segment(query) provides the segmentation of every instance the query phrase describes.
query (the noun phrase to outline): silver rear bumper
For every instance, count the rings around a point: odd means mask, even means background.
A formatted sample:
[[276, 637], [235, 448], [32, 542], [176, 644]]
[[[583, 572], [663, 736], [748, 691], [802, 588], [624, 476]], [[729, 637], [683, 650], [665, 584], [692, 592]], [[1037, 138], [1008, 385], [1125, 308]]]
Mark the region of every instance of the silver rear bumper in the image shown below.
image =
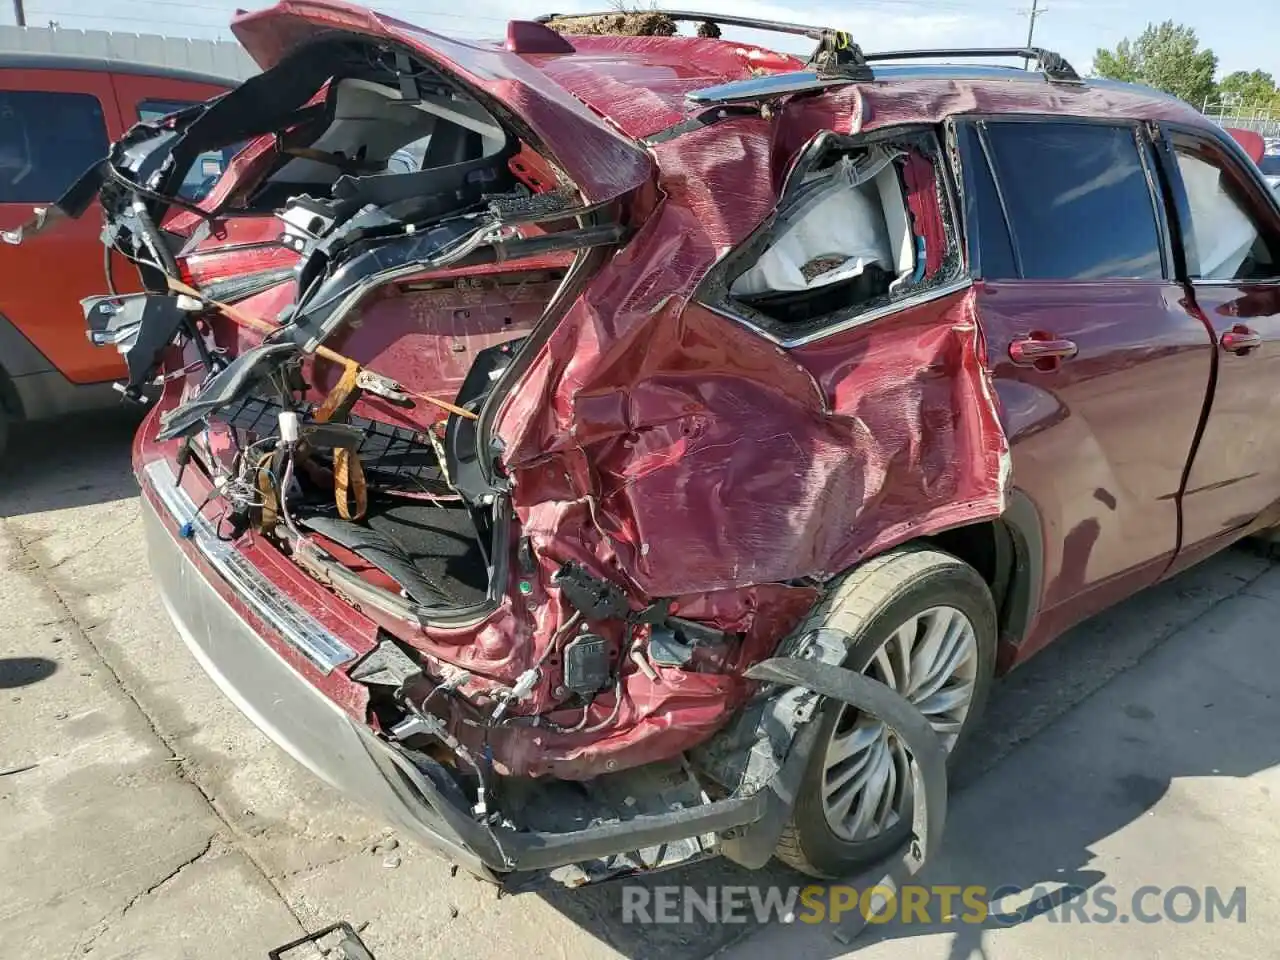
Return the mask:
[[163, 521], [147, 496], [142, 497], [142, 511], [150, 565], [163, 602], [177, 630], [196, 660], [220, 689], [258, 728], [292, 757], [335, 788], [411, 831], [446, 857], [478, 873], [489, 873], [476, 855], [432, 828], [433, 813], [406, 779], [387, 746], [332, 703], [271, 648], [209, 582], [185, 552], [173, 529]]
[[[776, 785], [690, 807], [677, 804], [666, 812], [639, 811], [621, 819], [615, 811], [569, 831], [516, 830], [475, 820], [469, 804], [443, 767], [427, 756], [402, 754], [340, 708], [274, 648], [267, 637], [276, 637], [282, 649], [295, 649], [324, 677], [355, 658], [355, 654], [268, 584], [246, 559], [208, 533], [189, 498], [173, 491], [173, 472], [158, 460], [139, 471], [144, 485], [143, 516], [150, 564], [160, 595], [178, 631], [198, 662], [228, 698], [280, 747], [326, 782], [395, 822], [452, 861], [485, 878], [514, 886], [561, 866], [744, 828], [761, 820], [772, 805], [790, 808]], [[805, 751], [792, 750], [787, 767], [804, 768]], [[226, 597], [234, 597], [262, 626], [249, 622]]]

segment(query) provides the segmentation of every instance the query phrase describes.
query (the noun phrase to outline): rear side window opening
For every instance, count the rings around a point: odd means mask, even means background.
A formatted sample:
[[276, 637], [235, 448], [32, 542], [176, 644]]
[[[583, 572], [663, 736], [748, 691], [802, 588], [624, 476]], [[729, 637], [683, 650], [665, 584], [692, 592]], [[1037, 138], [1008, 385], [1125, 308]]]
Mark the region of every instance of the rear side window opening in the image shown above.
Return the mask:
[[1188, 273], [1194, 279], [1209, 281], [1247, 281], [1268, 280], [1280, 277], [1280, 247], [1274, 226], [1258, 220], [1254, 212], [1257, 203], [1252, 202], [1240, 182], [1221, 166], [1222, 162], [1216, 154], [1191, 142], [1175, 143], [1176, 162], [1186, 197], [1190, 223], [1184, 226]]
[[700, 298], [781, 339], [793, 339], [846, 323], [958, 279], [964, 272], [956, 238], [954, 213], [938, 140], [932, 131], [910, 131], [856, 144], [831, 134], [810, 146], [808, 156], [800, 158], [777, 213], [706, 278]]
[[108, 139], [102, 105], [95, 96], [85, 93], [0, 90], [0, 203], [46, 203], [57, 199], [83, 173], [107, 154]]
[[1155, 197], [1141, 154], [1137, 131], [1132, 125], [1037, 121], [982, 122], [970, 133], [966, 161], [976, 167], [967, 178], [976, 193], [981, 271], [985, 280], [1018, 279], [1093, 281], [1114, 279], [1155, 280], [1164, 278], [1163, 247]]

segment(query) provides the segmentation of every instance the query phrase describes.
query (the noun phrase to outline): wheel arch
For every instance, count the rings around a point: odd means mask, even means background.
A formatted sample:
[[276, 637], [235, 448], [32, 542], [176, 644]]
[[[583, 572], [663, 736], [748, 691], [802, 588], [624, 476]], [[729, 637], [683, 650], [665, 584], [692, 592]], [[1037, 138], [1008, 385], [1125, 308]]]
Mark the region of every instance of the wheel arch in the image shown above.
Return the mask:
[[28, 413], [15, 379], [49, 372], [56, 369], [55, 365], [31, 342], [18, 326], [5, 314], [0, 311], [0, 403], [13, 420], [23, 420]]
[[990, 587], [996, 607], [1001, 645], [1016, 646], [1023, 642], [1036, 618], [1041, 591], [1044, 553], [1039, 513], [1026, 495], [1014, 489], [1004, 513], [997, 518], [947, 529], [921, 539], [950, 553], [974, 567]]

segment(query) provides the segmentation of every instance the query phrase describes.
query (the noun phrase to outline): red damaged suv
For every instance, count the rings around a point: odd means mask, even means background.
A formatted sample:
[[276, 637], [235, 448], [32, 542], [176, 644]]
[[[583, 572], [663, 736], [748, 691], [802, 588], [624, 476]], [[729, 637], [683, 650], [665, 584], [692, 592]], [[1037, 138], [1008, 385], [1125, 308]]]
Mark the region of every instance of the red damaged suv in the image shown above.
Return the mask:
[[[503, 43], [460, 42], [334, 0], [291, 0], [236, 19], [233, 30], [265, 72], [214, 101], [132, 129], [59, 204], [71, 216], [100, 198], [111, 244], [139, 264], [147, 294], [85, 301], [91, 337], [124, 353], [132, 391], [161, 378], [164, 394], [138, 434], [134, 453], [155, 576], [178, 629], [206, 670], [258, 725], [315, 773], [405, 824], [458, 863], [509, 883], [549, 875], [571, 885], [720, 854], [759, 867], [772, 853], [812, 875], [840, 876], [899, 847], [910, 828], [913, 774], [902, 737], [829, 691], [862, 673], [901, 694], [949, 750], [975, 725], [992, 679], [1083, 618], [1280, 519], [1280, 210], [1239, 145], [1184, 103], [1142, 88], [1079, 77], [1063, 59], [1040, 49], [994, 51], [1034, 61], [1035, 69], [939, 64], [993, 51], [864, 53], [841, 32], [717, 17], [717, 23], [807, 34], [819, 44], [810, 61], [710, 36], [578, 36], [566, 22], [512, 22]], [[208, 197], [185, 201], [178, 188], [198, 156], [247, 141]]]

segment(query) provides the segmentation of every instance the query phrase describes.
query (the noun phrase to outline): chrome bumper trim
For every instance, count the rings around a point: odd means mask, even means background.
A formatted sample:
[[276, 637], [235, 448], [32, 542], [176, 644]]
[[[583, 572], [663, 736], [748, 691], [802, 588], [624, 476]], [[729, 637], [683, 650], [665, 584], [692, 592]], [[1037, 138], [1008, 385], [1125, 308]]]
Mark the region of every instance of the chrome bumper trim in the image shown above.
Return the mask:
[[143, 468], [146, 479], [172, 518], [178, 525], [191, 524], [191, 541], [222, 578], [232, 585], [249, 608], [276, 631], [288, 643], [325, 674], [357, 657], [357, 653], [311, 617], [282, 599], [277, 588], [230, 544], [219, 538], [213, 524], [197, 511], [196, 505], [187, 493], [176, 484], [176, 474], [167, 461], [155, 459]]

